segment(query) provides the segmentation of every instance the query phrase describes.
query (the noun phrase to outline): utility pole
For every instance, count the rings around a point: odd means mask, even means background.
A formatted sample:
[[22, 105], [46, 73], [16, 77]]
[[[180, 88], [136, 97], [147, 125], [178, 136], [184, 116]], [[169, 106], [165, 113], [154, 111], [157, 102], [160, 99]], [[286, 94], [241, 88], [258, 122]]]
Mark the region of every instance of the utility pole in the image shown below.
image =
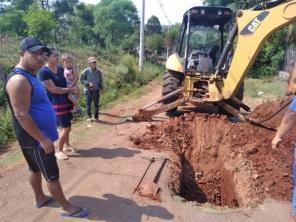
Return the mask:
[[139, 71], [142, 71], [143, 70], [144, 58], [144, 29], [145, 13], [145, 0], [142, 0], [142, 14], [141, 18], [140, 35], [140, 41], [139, 58]]
[[[166, 53], [166, 57], [168, 60], [169, 54], [169, 46], [167, 46]], [[168, 28], [167, 32], [169, 35], [170, 29], [170, 22]]]

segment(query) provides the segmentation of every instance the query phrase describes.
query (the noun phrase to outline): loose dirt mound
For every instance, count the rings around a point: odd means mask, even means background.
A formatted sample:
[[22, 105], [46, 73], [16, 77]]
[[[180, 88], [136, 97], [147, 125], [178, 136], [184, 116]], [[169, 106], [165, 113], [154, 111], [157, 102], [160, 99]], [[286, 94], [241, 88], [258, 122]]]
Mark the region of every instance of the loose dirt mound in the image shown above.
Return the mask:
[[[292, 187], [292, 170], [293, 144], [296, 138], [296, 131], [292, 132], [282, 144], [274, 151], [270, 145], [275, 132], [252, 125], [249, 123], [232, 123], [227, 120], [225, 116], [213, 115], [195, 114], [191, 113], [162, 123], [151, 125], [145, 134], [138, 137], [132, 138], [135, 144], [144, 149], [151, 149], [168, 151], [172, 162], [171, 173], [170, 188], [173, 193], [178, 194], [191, 201], [196, 201], [200, 203], [208, 202], [218, 206], [239, 207], [251, 207], [256, 206], [260, 203], [267, 197], [274, 198], [280, 200], [290, 200]], [[269, 112], [274, 111], [274, 105], [269, 106], [263, 103], [264, 109], [259, 108], [256, 110], [264, 110], [264, 114], [268, 113], [267, 107], [273, 108]], [[258, 114], [257, 117], [266, 118]]]
[[284, 114], [288, 108], [288, 104], [289, 105], [292, 98], [290, 97], [284, 98], [286, 99], [276, 101], [272, 101], [264, 103], [256, 107], [254, 111], [248, 116], [257, 122], [261, 122], [266, 126], [273, 128], [277, 128], [279, 125]]

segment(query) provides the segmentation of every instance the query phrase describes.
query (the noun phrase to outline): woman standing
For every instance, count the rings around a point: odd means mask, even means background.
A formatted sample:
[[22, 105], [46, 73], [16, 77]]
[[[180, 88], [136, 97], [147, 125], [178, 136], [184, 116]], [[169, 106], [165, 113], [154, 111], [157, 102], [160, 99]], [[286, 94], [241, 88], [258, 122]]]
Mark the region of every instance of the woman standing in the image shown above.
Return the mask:
[[77, 93], [78, 89], [77, 87], [67, 88], [67, 85], [62, 66], [58, 65], [59, 57], [57, 50], [55, 48], [51, 48], [49, 57], [47, 63], [43, 68], [39, 70], [39, 77], [42, 82], [47, 90], [48, 96], [54, 108], [56, 114], [58, 127], [61, 129], [59, 133], [58, 152], [55, 153], [57, 159], [63, 160], [68, 159], [68, 156], [63, 152], [68, 151], [76, 151], [69, 145], [69, 136], [71, 129], [71, 125], [72, 115], [71, 111], [73, 107], [72, 103], [68, 99], [68, 93]]

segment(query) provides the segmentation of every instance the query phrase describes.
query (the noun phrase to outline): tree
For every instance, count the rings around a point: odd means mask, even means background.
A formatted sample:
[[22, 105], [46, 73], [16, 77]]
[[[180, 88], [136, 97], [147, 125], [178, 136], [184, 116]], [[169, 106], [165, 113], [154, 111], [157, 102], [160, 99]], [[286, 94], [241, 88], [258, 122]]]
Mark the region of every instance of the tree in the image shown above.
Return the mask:
[[165, 47], [169, 49], [169, 51], [171, 51], [173, 47], [178, 36], [179, 31], [180, 27], [180, 25], [176, 25], [171, 27], [165, 32], [164, 41], [164, 43]]
[[73, 15], [68, 17], [67, 24], [68, 22], [70, 35], [73, 40], [78, 40], [87, 43], [92, 39], [95, 39], [95, 35], [92, 29], [94, 22], [93, 11], [93, 7], [89, 6], [87, 6], [83, 3], [77, 5]]
[[247, 0], [249, 1], [241, 0], [205, 0], [203, 1], [204, 5], [211, 6], [226, 6], [232, 8], [233, 10], [242, 9], [250, 8], [262, 2], [264, 2], [264, 0]]
[[26, 24], [25, 23], [22, 19], [24, 12], [22, 11], [11, 8], [8, 8], [2, 15], [1, 13], [0, 22], [0, 26], [1, 32], [2, 34], [17, 35], [23, 35]]
[[203, 4], [209, 6], [219, 6], [217, 5], [225, 6], [234, 2], [238, 2], [234, 0], [235, 1], [227, 0], [204, 0]]
[[52, 6], [56, 18], [64, 17], [65, 14], [72, 14], [74, 13], [74, 9], [76, 5], [77, 5], [79, 1], [77, 0], [58, 0], [54, 2]]
[[0, 0], [0, 14], [4, 12], [7, 8], [9, 4], [9, 2], [5, 0]]
[[273, 34], [269, 40], [264, 44], [264, 46], [261, 50], [252, 68], [251, 72], [250, 72], [252, 77], [259, 77], [278, 74], [277, 73], [283, 65], [286, 47], [287, 46], [285, 42], [286, 40], [287, 33], [287, 29], [276, 32], [276, 33]]
[[137, 10], [134, 4], [129, 0], [102, 0], [98, 5], [97, 3], [94, 13], [95, 22], [94, 31], [105, 39], [105, 42], [119, 46], [123, 41], [126, 38], [130, 37], [138, 26], [139, 24], [139, 19], [137, 14]]
[[140, 39], [140, 31], [139, 29], [135, 29], [134, 33], [127, 38], [124, 39], [121, 43], [121, 47], [123, 50], [132, 51], [137, 51], [136, 48], [138, 47]]
[[161, 25], [159, 20], [156, 16], [152, 15], [148, 20], [146, 26], [146, 31], [147, 35], [149, 35], [160, 34], [161, 32]]
[[12, 7], [18, 10], [25, 11], [33, 4], [34, 0], [13, 0], [9, 1], [11, 2], [11, 7]]
[[51, 8], [52, 11], [54, 15], [54, 17], [58, 23], [59, 24], [56, 30], [56, 37], [60, 37], [59, 38], [61, 41], [66, 38], [68, 26], [67, 21], [68, 16], [73, 15], [75, 6], [78, 4], [78, 0], [55, 0], [52, 5]]
[[23, 17], [23, 19], [27, 25], [26, 32], [29, 35], [35, 36], [42, 40], [46, 41], [50, 41], [52, 38], [52, 31], [57, 27], [57, 23], [54, 18], [52, 13], [46, 10], [40, 9], [38, 5], [34, 2], [29, 8], [27, 12]]
[[163, 39], [162, 35], [159, 34], [155, 34], [147, 37], [145, 42], [146, 48], [154, 54], [157, 53], [155, 54], [160, 54], [160, 53], [163, 49]]

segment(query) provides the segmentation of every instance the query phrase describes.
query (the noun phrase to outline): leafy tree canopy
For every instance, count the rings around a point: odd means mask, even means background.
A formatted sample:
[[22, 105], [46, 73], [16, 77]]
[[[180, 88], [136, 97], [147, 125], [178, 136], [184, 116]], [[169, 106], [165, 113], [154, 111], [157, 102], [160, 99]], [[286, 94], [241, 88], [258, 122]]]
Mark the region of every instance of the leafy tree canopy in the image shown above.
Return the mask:
[[25, 34], [23, 32], [25, 27], [25, 23], [22, 19], [22, 17], [24, 13], [23, 11], [13, 9], [9, 9], [5, 11], [5, 13], [0, 16], [0, 23], [1, 33], [4, 34], [21, 35]]
[[106, 42], [117, 45], [120, 45], [124, 38], [131, 36], [134, 32], [139, 23], [139, 19], [137, 14], [137, 10], [134, 4], [129, 0], [102, 0], [96, 7], [94, 13], [95, 24], [94, 28], [94, 32], [106, 39]]
[[146, 39], [146, 40], [145, 44], [147, 49], [154, 53], [155, 52], [159, 53], [162, 49], [163, 47], [162, 48], [163, 42], [163, 37], [159, 34], [153, 34], [155, 35], [148, 36]]
[[203, 1], [204, 5], [213, 6], [227, 6], [235, 10], [238, 9], [243, 9], [250, 8], [262, 2], [264, 2], [264, 0], [228, 0], [205, 0]]
[[147, 35], [149, 35], [160, 34], [161, 32], [161, 25], [159, 20], [156, 16], [152, 15], [148, 20], [146, 26], [146, 31]]
[[26, 14], [23, 16], [23, 20], [24, 20], [27, 26], [26, 31], [27, 34], [31, 36], [35, 36], [42, 40], [46, 41], [50, 41], [52, 32], [57, 26], [57, 24], [53, 17], [53, 14], [46, 10], [38, 8], [40, 7], [36, 4], [32, 4], [29, 8]]
[[180, 27], [180, 25], [177, 25], [170, 27], [170, 29], [168, 29], [165, 33], [164, 42], [165, 46], [171, 48], [174, 44], [178, 35]]
[[93, 25], [94, 25], [93, 8], [85, 5], [86, 4], [80, 3], [76, 8], [73, 15], [69, 16], [68, 18], [69, 30], [71, 34], [71, 36], [70, 36], [74, 41], [77, 40], [87, 43], [89, 43], [92, 39], [96, 39], [92, 29]]

